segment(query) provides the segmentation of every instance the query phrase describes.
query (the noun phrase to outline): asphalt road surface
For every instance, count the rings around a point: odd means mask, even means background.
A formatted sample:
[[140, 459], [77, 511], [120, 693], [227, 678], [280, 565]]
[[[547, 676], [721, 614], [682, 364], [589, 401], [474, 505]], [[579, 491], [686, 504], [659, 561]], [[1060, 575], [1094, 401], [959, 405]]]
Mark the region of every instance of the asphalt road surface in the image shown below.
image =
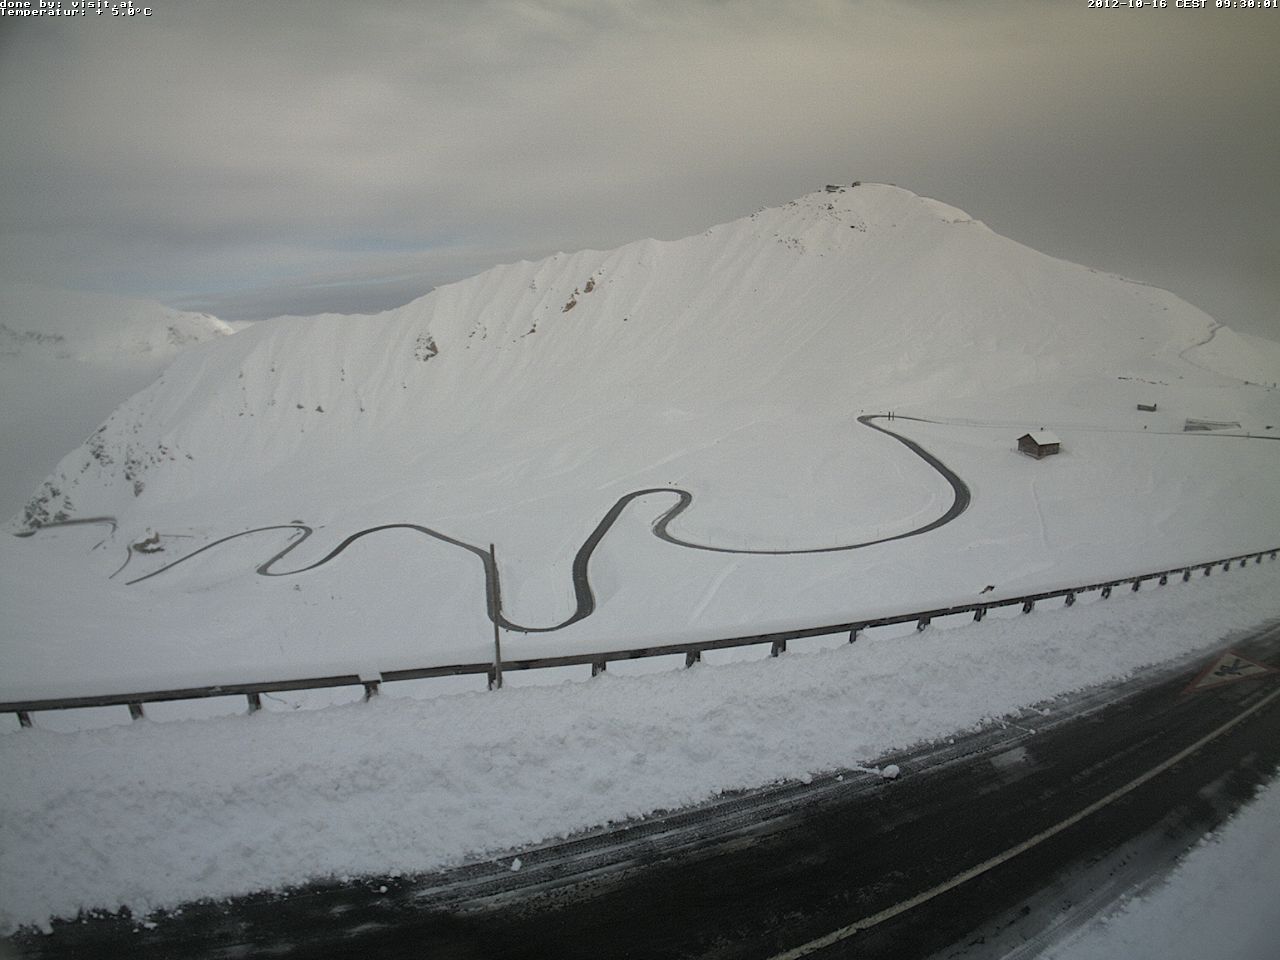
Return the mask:
[[1233, 640], [1226, 660], [1209, 654], [1118, 684], [1044, 704], [976, 733], [881, 760], [902, 770], [895, 781], [864, 771], [845, 771], [738, 795], [550, 845], [516, 851], [454, 871], [393, 879], [373, 877], [184, 908], [177, 915], [100, 917], [55, 924], [52, 935], [23, 934], [10, 941], [20, 957], [135, 958], [334, 957], [475, 958], [740, 958], [746, 960], [853, 957], [1031, 957], [1042, 942], [1168, 866], [1202, 834], [1220, 823], [1280, 768], [1280, 673], [1260, 671], [1248, 662], [1280, 665], [1280, 624]]
[[[271, 577], [292, 576], [313, 570], [336, 559], [356, 541], [390, 529], [410, 530], [463, 550], [482, 562], [486, 581], [486, 608], [489, 619], [505, 630], [527, 633], [553, 632], [589, 617], [596, 609], [596, 598], [590, 582], [590, 560], [602, 539], [634, 500], [653, 495], [671, 496], [676, 500], [652, 521], [654, 537], [688, 549], [728, 554], [781, 556], [846, 552], [926, 534], [956, 519], [969, 507], [972, 495], [964, 480], [920, 444], [873, 421], [893, 419], [882, 415], [859, 415], [857, 423], [894, 439], [939, 474], [952, 490], [952, 503], [937, 518], [900, 533], [859, 542], [793, 549], [765, 549], [733, 548], [686, 540], [671, 533], [668, 526], [695, 501], [691, 492], [675, 487], [646, 488], [629, 492], [616, 500], [576, 551], [571, 572], [575, 609], [565, 620], [550, 625], [532, 626], [516, 623], [501, 613], [498, 564], [490, 550], [421, 524], [405, 522], [383, 524], [353, 532], [317, 561], [286, 571], [275, 567], [316, 532], [312, 527], [300, 521], [258, 527], [222, 537], [149, 572], [125, 581], [128, 586], [145, 581], [233, 540], [250, 535], [277, 530], [290, 531], [288, 544], [254, 569], [259, 575]], [[28, 538], [41, 529], [84, 524], [101, 524], [116, 528], [114, 517], [93, 517], [45, 523], [16, 535]], [[135, 546], [129, 545], [123, 562], [110, 577], [122, 573], [134, 556]]]

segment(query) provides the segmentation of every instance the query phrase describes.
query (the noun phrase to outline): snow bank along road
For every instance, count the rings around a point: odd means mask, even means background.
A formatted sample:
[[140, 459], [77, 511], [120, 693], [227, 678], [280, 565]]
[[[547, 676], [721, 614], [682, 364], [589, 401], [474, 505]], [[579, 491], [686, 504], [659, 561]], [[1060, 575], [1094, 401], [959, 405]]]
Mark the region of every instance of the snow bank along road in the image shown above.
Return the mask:
[[[639, 498], [654, 494], [673, 494], [677, 502], [660, 514], [653, 524], [653, 535], [669, 543], [691, 549], [730, 554], [790, 555], [844, 552], [925, 534], [954, 520], [968, 508], [971, 494], [966, 483], [939, 459], [916, 442], [871, 421], [887, 419], [878, 415], [858, 416], [859, 423], [894, 438], [940, 474], [954, 491], [951, 506], [935, 519], [906, 532], [850, 544], [791, 550], [754, 550], [699, 543], [673, 536], [669, 531], [669, 524], [693, 503], [692, 493], [675, 487], [649, 488], [629, 492], [618, 499], [583, 542], [574, 556], [571, 574], [576, 607], [570, 617], [550, 626], [521, 625], [510, 620], [501, 613], [499, 574], [492, 552], [429, 527], [412, 523], [383, 524], [354, 532], [316, 562], [291, 570], [275, 570], [275, 566], [313, 534], [313, 528], [297, 522], [248, 529], [219, 539], [145, 575], [126, 582], [132, 585], [159, 575], [225, 543], [251, 534], [274, 530], [296, 531], [289, 544], [255, 569], [262, 576], [289, 576], [313, 570], [334, 560], [356, 541], [384, 530], [409, 529], [467, 551], [479, 559], [485, 568], [487, 616], [504, 629], [526, 633], [553, 632], [589, 617], [594, 612], [597, 602], [588, 577], [593, 552], [630, 503]], [[115, 524], [114, 518], [105, 517], [79, 521]], [[131, 545], [124, 564], [116, 573], [125, 568], [134, 553]], [[38, 528], [18, 534], [25, 537], [35, 533]]]
[[[51, 935], [22, 933], [11, 940], [19, 957], [218, 957], [248, 955], [291, 957], [597, 958], [603, 956], [796, 960], [801, 957], [926, 957], [955, 943], [948, 956], [988, 957], [1041, 937], [1076, 920], [1061, 904], [1076, 903], [1086, 915], [1172, 860], [1275, 774], [1280, 761], [1280, 673], [1236, 669], [1240, 662], [1201, 654], [1160, 671], [1035, 708], [972, 735], [881, 759], [882, 770], [844, 770], [806, 784], [793, 781], [544, 846], [512, 852], [454, 871], [401, 878], [312, 885], [287, 895], [260, 895], [157, 914], [144, 924], [124, 916], [54, 923]], [[1229, 650], [1263, 663], [1280, 658], [1280, 625], [1235, 638]], [[1209, 668], [1231, 682], [1191, 686]], [[896, 781], [883, 776], [891, 762], [903, 771]]]

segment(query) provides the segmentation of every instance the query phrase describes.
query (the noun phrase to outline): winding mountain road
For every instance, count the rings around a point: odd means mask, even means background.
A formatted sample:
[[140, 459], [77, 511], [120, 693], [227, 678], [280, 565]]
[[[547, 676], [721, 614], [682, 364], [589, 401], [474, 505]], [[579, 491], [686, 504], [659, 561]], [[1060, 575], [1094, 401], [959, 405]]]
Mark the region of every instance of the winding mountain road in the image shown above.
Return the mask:
[[[951, 505], [938, 518], [903, 533], [848, 544], [796, 549], [756, 549], [727, 547], [687, 540], [670, 532], [670, 524], [694, 503], [692, 492], [675, 487], [645, 488], [624, 494], [609, 509], [574, 554], [571, 575], [576, 606], [570, 616], [550, 626], [532, 626], [513, 622], [500, 611], [499, 570], [489, 550], [424, 525], [412, 523], [389, 523], [366, 528], [348, 536], [320, 559], [295, 569], [281, 570], [275, 566], [312, 536], [315, 530], [306, 524], [294, 522], [254, 528], [220, 538], [153, 571], [125, 582], [130, 585], [146, 581], [221, 545], [245, 536], [275, 530], [293, 530], [289, 544], [255, 568], [259, 575], [272, 577], [296, 575], [316, 569], [335, 559], [357, 540], [387, 530], [411, 530], [469, 552], [481, 561], [486, 579], [486, 605], [488, 618], [503, 629], [524, 633], [544, 633], [556, 631], [589, 617], [596, 609], [596, 598], [590, 582], [590, 562], [598, 545], [632, 502], [642, 497], [658, 494], [672, 495], [676, 501], [653, 520], [653, 535], [664, 541], [684, 548], [725, 554], [783, 556], [845, 552], [928, 533], [956, 519], [969, 507], [971, 496], [969, 488], [962, 478], [920, 444], [877, 423], [888, 418], [882, 415], [858, 416], [858, 423], [895, 439], [942, 476], [954, 492]], [[96, 518], [104, 522], [115, 522], [109, 518]]]

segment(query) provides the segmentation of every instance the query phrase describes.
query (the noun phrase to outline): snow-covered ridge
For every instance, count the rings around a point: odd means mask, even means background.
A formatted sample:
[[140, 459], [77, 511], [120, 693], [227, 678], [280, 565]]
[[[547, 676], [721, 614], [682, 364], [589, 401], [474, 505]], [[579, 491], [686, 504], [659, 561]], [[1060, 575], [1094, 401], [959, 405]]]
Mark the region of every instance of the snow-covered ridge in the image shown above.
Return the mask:
[[24, 284], [7, 284], [0, 288], [0, 355], [10, 356], [43, 349], [53, 358], [128, 363], [131, 357], [166, 359], [190, 344], [232, 334], [232, 328], [212, 315], [174, 310], [157, 302], [38, 287]]
[[[186, 513], [206, 494], [251, 484], [284, 469], [312, 475], [325, 463], [326, 503], [406, 495], [403, 478], [470, 481], [485, 458], [575, 460], [609, 442], [616, 474], [636, 473], [670, 452], [653, 427], [672, 415], [710, 423], [703, 444], [750, 423], [762, 396], [774, 411], [856, 410], [872, 401], [895, 406], [986, 394], [1039, 383], [1137, 374], [1153, 379], [1181, 375], [1183, 353], [1208, 338], [1213, 321], [1171, 295], [1049, 258], [996, 235], [958, 210], [890, 186], [864, 185], [813, 194], [679, 241], [639, 241], [612, 251], [586, 251], [500, 266], [379, 315], [282, 319], [257, 325], [212, 349], [182, 358], [160, 382], [119, 409], [90, 443], [70, 455], [35, 499], [30, 518], [108, 513], [137, 528], [158, 508], [182, 503]], [[375, 489], [359, 465], [374, 457], [383, 462]], [[1237, 356], [1214, 356], [1214, 367], [1230, 368]], [[528, 478], [562, 471], [552, 462]]]

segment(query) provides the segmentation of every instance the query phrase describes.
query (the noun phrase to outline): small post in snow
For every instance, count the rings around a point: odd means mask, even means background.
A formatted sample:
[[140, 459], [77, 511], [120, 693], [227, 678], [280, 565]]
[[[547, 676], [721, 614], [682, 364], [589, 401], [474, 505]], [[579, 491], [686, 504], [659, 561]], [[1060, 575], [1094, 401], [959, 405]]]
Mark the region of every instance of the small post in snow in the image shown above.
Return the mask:
[[489, 675], [489, 689], [501, 689], [503, 685], [502, 664], [500, 641], [500, 628], [499, 624], [501, 605], [495, 545], [491, 543], [489, 549], [490, 569], [491, 573], [487, 580], [489, 592], [489, 607], [493, 624], [494, 646], [494, 655], [493, 666]]

